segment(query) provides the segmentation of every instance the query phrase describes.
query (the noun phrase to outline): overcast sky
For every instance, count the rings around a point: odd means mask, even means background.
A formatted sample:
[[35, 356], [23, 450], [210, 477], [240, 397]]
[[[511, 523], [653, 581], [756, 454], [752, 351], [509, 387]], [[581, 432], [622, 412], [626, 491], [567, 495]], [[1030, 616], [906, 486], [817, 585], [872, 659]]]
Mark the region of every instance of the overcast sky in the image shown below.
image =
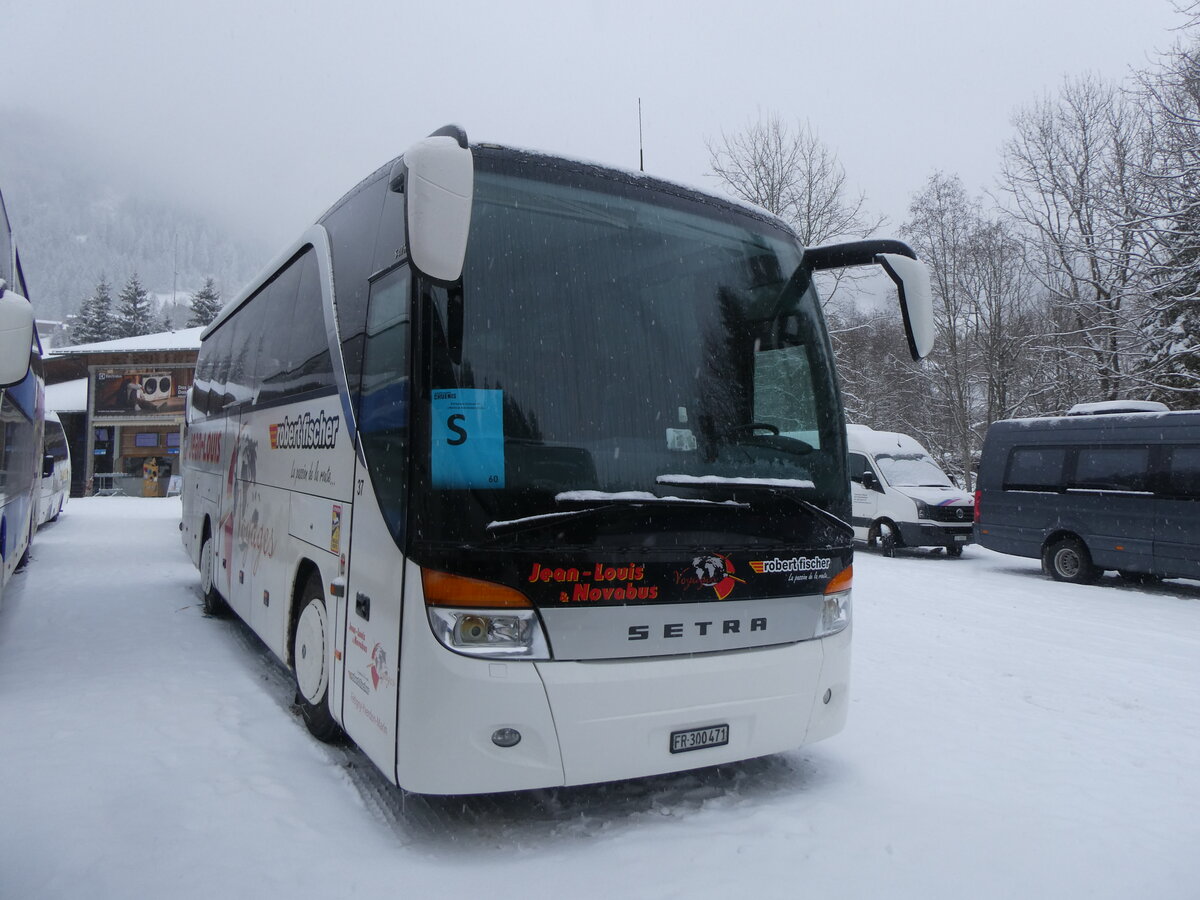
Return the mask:
[[[178, 4], [164, 0], [0, 0], [0, 108], [18, 106], [70, 126], [160, 187], [168, 180], [235, 222], [254, 227], [271, 246], [285, 245], [353, 184], [418, 138], [451, 121], [463, 125], [471, 139], [505, 142], [636, 168], [638, 164], [638, 99], [642, 101], [646, 171], [712, 188], [705, 141], [741, 129], [763, 112], [810, 121], [874, 209], [902, 222], [911, 196], [934, 170], [958, 173], [972, 192], [991, 187], [1013, 111], [1056, 89], [1065, 75], [1096, 72], [1117, 80], [1170, 43], [1178, 18], [1168, 0], [913, 0], [903, 4], [847, 0], [626, 2], [398, 0], [208, 0]], [[21, 138], [0, 126], [0, 141]]]

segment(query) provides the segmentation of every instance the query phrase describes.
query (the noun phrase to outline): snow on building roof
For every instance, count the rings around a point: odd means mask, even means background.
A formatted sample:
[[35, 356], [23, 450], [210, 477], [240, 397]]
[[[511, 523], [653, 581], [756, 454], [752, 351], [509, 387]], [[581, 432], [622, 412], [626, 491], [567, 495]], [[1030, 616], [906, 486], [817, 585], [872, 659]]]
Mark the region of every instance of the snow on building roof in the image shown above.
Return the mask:
[[68, 413], [85, 412], [87, 408], [88, 378], [80, 378], [69, 381], [46, 385], [45, 390], [45, 405], [48, 410]]
[[47, 357], [54, 357], [101, 353], [152, 352], [190, 350], [200, 350], [200, 336], [203, 326], [167, 332], [157, 333], [100, 342], [55, 348], [47, 353]]

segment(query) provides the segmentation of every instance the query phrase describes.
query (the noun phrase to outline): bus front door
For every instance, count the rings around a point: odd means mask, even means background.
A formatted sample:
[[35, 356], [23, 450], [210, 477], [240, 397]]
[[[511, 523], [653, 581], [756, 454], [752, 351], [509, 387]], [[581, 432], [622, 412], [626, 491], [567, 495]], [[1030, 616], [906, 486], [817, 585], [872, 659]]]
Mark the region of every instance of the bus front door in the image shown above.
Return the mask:
[[385, 524], [374, 493], [360, 466], [355, 484], [355, 504], [349, 527], [348, 577], [345, 598], [345, 634], [341, 679], [343, 728], [383, 772], [394, 773], [397, 742], [396, 728], [401, 606], [404, 575], [404, 559]]

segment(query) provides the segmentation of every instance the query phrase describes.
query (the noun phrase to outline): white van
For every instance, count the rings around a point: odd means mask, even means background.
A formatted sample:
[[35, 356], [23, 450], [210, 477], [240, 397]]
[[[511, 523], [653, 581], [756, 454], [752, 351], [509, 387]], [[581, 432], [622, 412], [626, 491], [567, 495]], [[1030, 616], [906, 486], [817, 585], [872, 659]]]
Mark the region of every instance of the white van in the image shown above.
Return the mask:
[[37, 526], [57, 519], [69, 497], [72, 475], [70, 454], [66, 436], [58, 414], [48, 410], [45, 415], [43, 462], [38, 508]]
[[881, 550], [885, 556], [892, 556], [896, 547], [942, 547], [950, 556], [960, 556], [964, 546], [973, 540], [974, 503], [972, 496], [957, 487], [917, 440], [902, 433], [876, 431], [866, 426], [847, 425], [853, 507], [852, 521], [856, 539]]

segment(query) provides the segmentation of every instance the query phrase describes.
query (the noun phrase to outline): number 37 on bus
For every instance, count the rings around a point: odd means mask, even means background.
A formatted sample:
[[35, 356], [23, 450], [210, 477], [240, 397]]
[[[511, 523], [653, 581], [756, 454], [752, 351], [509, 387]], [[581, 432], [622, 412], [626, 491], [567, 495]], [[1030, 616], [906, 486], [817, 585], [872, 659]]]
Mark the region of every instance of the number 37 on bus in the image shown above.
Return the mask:
[[205, 609], [241, 617], [294, 673], [298, 704], [309, 729], [321, 740], [348, 735], [393, 782], [412, 791], [440, 794], [492, 792], [613, 780], [712, 765], [787, 750], [840, 731], [848, 705], [851, 621], [852, 537], [844, 415], [813, 273], [846, 266], [880, 265], [896, 284], [911, 353], [918, 360], [932, 348], [933, 324], [927, 272], [906, 244], [877, 240], [806, 249], [784, 223], [763, 211], [636, 173], [485, 143], [473, 143], [451, 126], [425, 138], [363, 180], [278, 257], [204, 332], [189, 407], [183, 495], [184, 544], [200, 571]]

